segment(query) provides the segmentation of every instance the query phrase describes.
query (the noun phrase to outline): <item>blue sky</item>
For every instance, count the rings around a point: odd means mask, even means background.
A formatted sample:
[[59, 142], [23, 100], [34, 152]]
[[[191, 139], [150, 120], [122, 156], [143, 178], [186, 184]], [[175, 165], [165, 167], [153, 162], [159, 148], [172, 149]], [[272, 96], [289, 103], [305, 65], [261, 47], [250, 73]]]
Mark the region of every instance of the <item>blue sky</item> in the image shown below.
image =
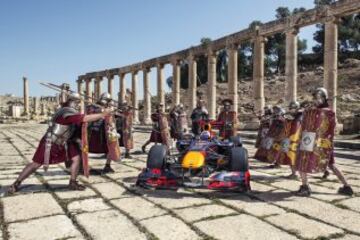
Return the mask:
[[[179, 1], [161, 0], [107, 0], [103, 1], [97, 0], [0, 0], [0, 94], [11, 93], [21, 96], [22, 92], [22, 76], [27, 76], [30, 82], [30, 96], [53, 95], [53, 91], [45, 89], [37, 83], [41, 81], [47, 81], [55, 83], [69, 82], [76, 89], [75, 81], [78, 75], [93, 71], [122, 66], [177, 51], [198, 44], [202, 37], [209, 37], [213, 39], [238, 31], [247, 27], [251, 21], [258, 20], [265, 22], [275, 19], [275, 9], [280, 6], [286, 6], [292, 9], [296, 7], [304, 7], [308, 9], [313, 7], [313, 0], [228, 0], [224, 1], [212, 0], [183, 0]], [[313, 44], [312, 38], [315, 27], [311, 26], [300, 30], [300, 37], [308, 39], [309, 50]], [[151, 92], [156, 93], [156, 72], [154, 68], [151, 75]], [[165, 73], [166, 78], [171, 75], [171, 67], [166, 65]], [[139, 90], [142, 97], [142, 74], [139, 74]], [[130, 74], [126, 78], [127, 87], [130, 87]], [[118, 81], [116, 77], [114, 89], [118, 90]], [[106, 89], [105, 82], [102, 89]]]

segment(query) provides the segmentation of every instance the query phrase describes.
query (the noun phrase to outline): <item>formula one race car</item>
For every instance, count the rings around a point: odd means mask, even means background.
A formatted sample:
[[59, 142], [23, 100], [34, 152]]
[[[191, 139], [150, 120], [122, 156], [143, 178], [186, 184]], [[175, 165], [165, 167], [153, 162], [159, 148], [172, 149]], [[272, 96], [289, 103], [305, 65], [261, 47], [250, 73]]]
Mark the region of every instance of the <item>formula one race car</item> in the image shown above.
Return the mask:
[[[146, 168], [138, 175], [137, 185], [147, 188], [164, 189], [176, 189], [181, 186], [190, 187], [206, 187], [210, 189], [246, 191], [250, 189], [250, 177], [247, 150], [242, 146], [242, 142], [240, 136], [235, 136], [227, 140], [221, 140], [215, 137], [209, 126], [198, 136], [194, 136], [191, 134], [186, 134], [176, 143], [177, 153], [170, 153], [165, 145], [158, 144], [153, 146], [150, 150], [148, 155]], [[207, 178], [207, 184], [204, 183], [204, 178]]]

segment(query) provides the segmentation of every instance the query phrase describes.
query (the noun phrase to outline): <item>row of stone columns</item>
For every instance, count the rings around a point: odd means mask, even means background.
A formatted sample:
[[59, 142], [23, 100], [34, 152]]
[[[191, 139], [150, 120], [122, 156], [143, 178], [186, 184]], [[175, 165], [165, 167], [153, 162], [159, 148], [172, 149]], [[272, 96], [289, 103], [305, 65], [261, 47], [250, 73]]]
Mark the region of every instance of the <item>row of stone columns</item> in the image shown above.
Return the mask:
[[[337, 27], [335, 19], [331, 18], [326, 20], [325, 27], [324, 64], [324, 87], [329, 91], [329, 101], [333, 110], [336, 111], [337, 77]], [[266, 38], [259, 34], [258, 29], [253, 41], [253, 95], [255, 108], [257, 112], [262, 113], [265, 105], [264, 88], [264, 70], [265, 48]], [[297, 78], [298, 68], [297, 53], [298, 29], [289, 27], [286, 33], [286, 60], [285, 71], [287, 86], [285, 96], [287, 102], [293, 101], [297, 99]], [[238, 46], [232, 42], [228, 42], [226, 49], [229, 61], [228, 64], [228, 88], [229, 96], [234, 104], [234, 110], [237, 111], [238, 107]], [[208, 108], [210, 118], [214, 119], [216, 116], [216, 52], [209, 48], [207, 52], [208, 66]], [[190, 100], [190, 109], [196, 108], [197, 70], [196, 56], [191, 51], [187, 58], [188, 66], [188, 70], [189, 88], [188, 92]], [[143, 71], [144, 109], [144, 123], [150, 123], [151, 107], [151, 99], [149, 77], [150, 69], [149, 65], [140, 70]], [[173, 105], [180, 103], [180, 59], [175, 58], [170, 60], [173, 68], [173, 82], [172, 93]], [[164, 73], [164, 64], [160, 63], [156, 65], [157, 73], [157, 94], [158, 100], [165, 108]], [[139, 70], [133, 70], [131, 83], [132, 89], [132, 101], [131, 103], [134, 108], [134, 121], [138, 122], [138, 97], [137, 93], [138, 85], [138, 80], [137, 75]], [[119, 73], [120, 82], [119, 97], [120, 103], [125, 101], [125, 77], [126, 73]], [[94, 92], [95, 99], [98, 98], [101, 92], [101, 82], [104, 77], [98, 76], [95, 81]], [[86, 86], [85, 91], [86, 96], [90, 99], [92, 95], [90, 85], [92, 79], [85, 79]], [[108, 92], [112, 94], [114, 76], [107, 76], [108, 82]], [[77, 89], [81, 91], [81, 80]]]

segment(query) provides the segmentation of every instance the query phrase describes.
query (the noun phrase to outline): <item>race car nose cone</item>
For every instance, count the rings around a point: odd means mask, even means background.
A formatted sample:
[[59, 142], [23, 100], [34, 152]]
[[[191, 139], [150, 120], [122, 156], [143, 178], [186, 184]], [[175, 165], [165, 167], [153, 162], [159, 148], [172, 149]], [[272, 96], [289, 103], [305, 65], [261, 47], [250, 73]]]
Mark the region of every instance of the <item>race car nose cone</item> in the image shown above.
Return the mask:
[[192, 169], [196, 169], [201, 168], [204, 166], [205, 160], [205, 156], [201, 152], [195, 151], [189, 151], [184, 157], [182, 162], [182, 166], [183, 168]]

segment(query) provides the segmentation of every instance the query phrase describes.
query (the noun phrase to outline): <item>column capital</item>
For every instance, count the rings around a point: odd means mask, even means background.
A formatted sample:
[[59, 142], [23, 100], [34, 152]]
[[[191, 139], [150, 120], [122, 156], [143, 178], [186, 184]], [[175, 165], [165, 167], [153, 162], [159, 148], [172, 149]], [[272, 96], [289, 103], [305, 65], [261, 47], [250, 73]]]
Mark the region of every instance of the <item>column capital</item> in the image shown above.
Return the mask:
[[147, 73], [151, 72], [151, 67], [149, 66], [143, 66], [142, 71]]
[[188, 62], [189, 61], [196, 61], [198, 57], [193, 53], [194, 52], [190, 50], [186, 58]]
[[299, 33], [299, 28], [297, 27], [290, 26], [285, 30], [285, 34], [296, 35]]
[[95, 80], [96, 78], [96, 82], [97, 80], [99, 82], [103, 80], [103, 76], [97, 75], [99, 76], [96, 76]]
[[265, 43], [269, 40], [264, 36], [260, 35], [258, 35], [254, 36], [255, 37], [251, 40], [254, 44], [256, 42], [261, 43]]
[[210, 45], [206, 50], [206, 56], [209, 57], [209, 56], [212, 57], [216, 57], [218, 53], [215, 49], [214, 51]]
[[111, 72], [107, 70], [106, 73], [106, 78], [109, 79], [113, 79], [114, 77], [114, 75], [110, 73]]
[[233, 37], [229, 37], [227, 38], [226, 39], [226, 50], [237, 50], [239, 45], [240, 44], [236, 43], [234, 38]]
[[132, 69], [131, 72], [132, 75], [137, 75], [138, 73], [138, 69]]
[[173, 65], [179, 65], [181, 61], [181, 58], [177, 56], [175, 56], [170, 59], [170, 63]]
[[324, 17], [322, 22], [325, 24], [327, 23], [340, 24], [342, 22], [341, 18], [334, 15], [326, 15], [328, 16]]
[[166, 64], [159, 62], [157, 62], [156, 65], [157, 68], [164, 68], [164, 65]]

